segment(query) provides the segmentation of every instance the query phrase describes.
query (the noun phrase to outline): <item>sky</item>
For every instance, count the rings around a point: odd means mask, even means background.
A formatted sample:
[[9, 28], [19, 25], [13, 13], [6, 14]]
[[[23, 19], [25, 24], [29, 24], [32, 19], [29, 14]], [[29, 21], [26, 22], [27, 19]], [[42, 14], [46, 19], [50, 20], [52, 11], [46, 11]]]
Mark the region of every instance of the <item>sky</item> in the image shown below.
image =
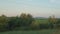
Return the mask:
[[22, 13], [26, 13], [29, 14], [27, 13], [32, 14], [32, 16], [37, 17], [48, 17], [52, 15], [55, 15], [58, 19], [60, 16], [60, 0], [0, 0], [0, 15], [5, 14], [3, 15], [10, 16], [16, 16], [21, 14]]

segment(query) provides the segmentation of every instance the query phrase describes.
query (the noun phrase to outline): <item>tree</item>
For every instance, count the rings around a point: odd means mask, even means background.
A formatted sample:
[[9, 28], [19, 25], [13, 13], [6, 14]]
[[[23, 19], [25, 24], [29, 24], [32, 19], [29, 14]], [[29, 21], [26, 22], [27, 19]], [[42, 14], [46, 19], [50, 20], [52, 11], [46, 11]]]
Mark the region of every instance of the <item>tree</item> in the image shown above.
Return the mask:
[[31, 25], [34, 20], [34, 19], [31, 14], [27, 14], [27, 18], [26, 18], [27, 20], [27, 24], [25, 25]]
[[53, 14], [52, 18], [50, 15], [49, 20], [49, 22], [55, 24], [56, 24], [57, 20]]
[[32, 22], [34, 20], [32, 16], [33, 15], [22, 13], [20, 17], [21, 21], [20, 19], [21, 23], [20, 21], [21, 26], [29, 26]]
[[52, 26], [52, 23], [55, 29], [57, 21], [57, 20], [54, 15], [52, 16], [50, 16], [49, 18], [49, 22]]
[[25, 26], [26, 22], [26, 14], [24, 13], [23, 12], [20, 16], [20, 24], [21, 26]]
[[0, 16], [0, 24], [6, 24], [7, 20], [7, 17], [5, 15], [1, 15], [3, 16]]
[[55, 24], [57, 24], [57, 28], [59, 28], [60, 30], [60, 19], [57, 19], [57, 23]]
[[7, 28], [10, 30], [11, 30], [15, 28], [18, 22], [17, 21], [18, 18], [16, 17], [10, 17], [9, 21], [8, 22]]
[[5, 29], [7, 22], [7, 17], [5, 15], [1, 15], [3, 16], [0, 16], [0, 31], [6, 30]]
[[55, 24], [60, 24], [60, 19], [57, 19], [57, 23]]

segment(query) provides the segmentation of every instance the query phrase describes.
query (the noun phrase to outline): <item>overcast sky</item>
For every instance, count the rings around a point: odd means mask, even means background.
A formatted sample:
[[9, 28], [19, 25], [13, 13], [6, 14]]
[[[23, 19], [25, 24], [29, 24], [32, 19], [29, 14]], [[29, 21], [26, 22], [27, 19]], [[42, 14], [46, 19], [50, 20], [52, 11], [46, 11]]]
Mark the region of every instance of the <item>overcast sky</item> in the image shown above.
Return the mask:
[[22, 13], [29, 13], [33, 15], [35, 17], [47, 17], [53, 15], [57, 16], [55, 17], [60, 17], [60, 0], [0, 0], [0, 15], [5, 14], [7, 16], [13, 16], [20, 15]]

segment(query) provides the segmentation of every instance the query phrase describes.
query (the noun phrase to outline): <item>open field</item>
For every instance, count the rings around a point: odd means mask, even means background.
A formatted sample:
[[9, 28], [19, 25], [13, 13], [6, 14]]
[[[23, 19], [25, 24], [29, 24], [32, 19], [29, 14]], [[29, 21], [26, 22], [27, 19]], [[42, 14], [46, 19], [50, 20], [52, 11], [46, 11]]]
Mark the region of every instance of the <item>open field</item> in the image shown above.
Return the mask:
[[12, 31], [4, 32], [0, 32], [0, 34], [51, 34], [55, 33], [56, 30], [42, 30], [38, 31]]
[[36, 19], [36, 23], [45, 24], [49, 23], [48, 20], [49, 19]]

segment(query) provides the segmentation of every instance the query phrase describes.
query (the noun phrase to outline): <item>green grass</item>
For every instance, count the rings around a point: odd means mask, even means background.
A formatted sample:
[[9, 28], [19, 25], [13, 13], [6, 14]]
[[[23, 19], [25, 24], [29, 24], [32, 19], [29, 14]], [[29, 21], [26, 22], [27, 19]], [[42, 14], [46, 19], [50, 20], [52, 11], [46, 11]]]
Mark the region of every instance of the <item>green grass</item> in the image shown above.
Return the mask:
[[36, 19], [36, 23], [45, 24], [49, 23], [48, 22], [48, 19]]
[[12, 31], [4, 32], [0, 32], [0, 34], [52, 34], [56, 31], [54, 30], [42, 30], [38, 31]]

